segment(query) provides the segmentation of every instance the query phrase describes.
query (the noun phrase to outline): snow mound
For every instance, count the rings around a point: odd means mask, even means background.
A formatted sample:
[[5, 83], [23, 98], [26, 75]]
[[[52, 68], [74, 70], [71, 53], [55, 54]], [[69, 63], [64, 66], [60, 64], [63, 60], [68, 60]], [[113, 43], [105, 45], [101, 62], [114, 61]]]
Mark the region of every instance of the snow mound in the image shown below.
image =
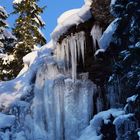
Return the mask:
[[93, 120], [91, 122], [92, 125], [97, 128], [101, 125], [101, 124], [103, 120], [105, 124], [108, 124], [110, 115], [111, 115], [115, 118], [125, 113], [125, 112], [120, 109], [109, 109], [109, 110], [101, 112], [94, 116]]
[[67, 11], [62, 14], [57, 20], [58, 25], [59, 24], [63, 24], [64, 23], [66, 19], [68, 19], [72, 16], [78, 13], [80, 9], [73, 9], [68, 11]]
[[84, 5], [83, 7], [79, 9], [75, 9], [68, 11], [61, 15], [58, 19], [58, 24], [57, 26], [52, 33], [51, 36], [54, 41], [58, 41], [58, 40], [60, 37], [61, 36], [68, 31], [68, 28], [69, 30], [72, 26], [76, 25], [80, 25], [78, 24], [83, 23], [88, 20], [92, 17], [92, 14], [90, 8], [91, 10], [91, 7], [87, 5]]
[[116, 118], [113, 123], [118, 127], [122, 125], [121, 124], [125, 121], [128, 120], [135, 115], [133, 114], [130, 113], [130, 114], [121, 115]]
[[123, 114], [125, 114], [123, 113], [125, 112], [120, 109], [109, 109], [109, 110], [101, 112], [94, 116], [94, 118], [90, 121], [90, 125], [83, 131], [81, 137], [77, 140], [87, 140], [85, 139], [90, 140], [100, 140], [102, 139], [102, 135], [99, 135], [98, 132], [99, 131], [101, 126], [103, 122], [106, 124], [108, 124], [110, 116], [111, 115], [115, 118]]

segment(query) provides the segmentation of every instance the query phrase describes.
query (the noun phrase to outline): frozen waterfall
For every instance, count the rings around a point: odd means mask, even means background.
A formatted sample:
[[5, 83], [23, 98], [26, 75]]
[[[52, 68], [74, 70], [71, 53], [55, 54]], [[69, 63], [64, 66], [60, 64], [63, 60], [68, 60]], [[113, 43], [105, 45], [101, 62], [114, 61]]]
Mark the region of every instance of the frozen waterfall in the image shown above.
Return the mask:
[[49, 77], [47, 76], [49, 72], [50, 68], [47, 66], [38, 71], [37, 78], [35, 86], [35, 97], [33, 103], [34, 112], [33, 113], [34, 129], [36, 130], [33, 130], [34, 134], [34, 139], [37, 140], [75, 140], [79, 137], [80, 137], [82, 131], [88, 126], [91, 119], [93, 115], [93, 96], [96, 91], [96, 86], [89, 80], [76, 80], [74, 83], [72, 79], [67, 78], [63, 75], [59, 74], [56, 66], [52, 63], [48, 65], [51, 67], [51, 72], [53, 68], [53, 71], [54, 77]]

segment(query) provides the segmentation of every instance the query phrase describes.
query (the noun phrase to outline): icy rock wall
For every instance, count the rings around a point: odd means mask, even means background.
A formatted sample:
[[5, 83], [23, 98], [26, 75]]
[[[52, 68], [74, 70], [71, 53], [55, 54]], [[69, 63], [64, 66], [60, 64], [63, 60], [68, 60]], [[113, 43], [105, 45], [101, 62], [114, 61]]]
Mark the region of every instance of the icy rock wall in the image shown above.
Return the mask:
[[37, 75], [37, 78], [35, 86], [35, 97], [33, 103], [33, 107], [34, 131], [34, 140], [39, 140], [37, 139], [44, 140], [75, 140], [79, 137], [80, 137], [82, 131], [88, 126], [93, 114], [93, 96], [96, 91], [96, 87], [91, 81], [87, 80], [76, 80], [74, 83], [72, 79], [67, 78], [64, 76], [59, 74], [57, 67], [55, 64], [51, 64], [47, 67], [50, 67], [56, 70], [54, 73], [54, 77], [50, 77], [46, 75], [48, 75], [48, 68], [44, 71], [39, 71]]

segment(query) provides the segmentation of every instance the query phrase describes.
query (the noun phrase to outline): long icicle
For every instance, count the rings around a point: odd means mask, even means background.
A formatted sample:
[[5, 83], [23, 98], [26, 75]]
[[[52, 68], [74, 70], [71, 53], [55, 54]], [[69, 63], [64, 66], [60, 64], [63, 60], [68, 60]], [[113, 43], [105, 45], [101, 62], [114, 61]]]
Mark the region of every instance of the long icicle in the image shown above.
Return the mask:
[[[61, 42], [60, 47], [58, 44], [58, 47], [56, 51], [57, 51], [57, 58], [60, 58], [57, 60], [61, 60], [64, 64], [64, 68], [65, 66], [64, 70], [66, 70], [68, 74], [70, 69], [70, 64], [71, 66], [71, 75], [73, 80], [75, 80], [77, 77], [77, 61], [80, 60], [80, 56], [82, 56], [83, 65], [85, 62], [85, 35], [84, 31], [81, 31], [81, 32], [74, 34], [69, 35], [71, 36], [67, 36], [67, 38], [63, 39], [62, 44]], [[71, 58], [71, 65], [70, 62], [70, 56]]]

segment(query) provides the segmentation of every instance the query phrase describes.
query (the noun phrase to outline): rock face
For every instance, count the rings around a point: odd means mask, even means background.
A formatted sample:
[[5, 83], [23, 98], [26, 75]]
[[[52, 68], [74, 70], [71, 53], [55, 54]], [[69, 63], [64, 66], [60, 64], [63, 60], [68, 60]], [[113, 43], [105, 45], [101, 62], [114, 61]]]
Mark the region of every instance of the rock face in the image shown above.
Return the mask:
[[[139, 32], [137, 32], [139, 25], [139, 1], [121, 1], [117, 0], [111, 2], [111, 11], [116, 18], [104, 32], [104, 28], [109, 23], [109, 19], [104, 27], [96, 21], [96, 15], [92, 14], [92, 8], [94, 5], [91, 0], [87, 0], [84, 6], [80, 9], [69, 11], [61, 16], [59, 19], [58, 25], [52, 34], [52, 41], [37, 51], [33, 52], [24, 58], [26, 68], [23, 69], [18, 78], [12, 81], [0, 83], [0, 107], [1, 111], [0, 120], [6, 120], [9, 123], [3, 123], [0, 121], [0, 138], [3, 140], [87, 140], [138, 140], [140, 133], [140, 102], [139, 98], [140, 86], [139, 82], [140, 78], [139, 53]], [[135, 11], [133, 14], [129, 12], [128, 8], [133, 9], [135, 6]], [[134, 29], [135, 32], [130, 32], [130, 26]], [[125, 33], [127, 38], [123, 39]], [[66, 20], [65, 17], [68, 13], [68, 17]], [[74, 20], [69, 23], [72, 19]]]

